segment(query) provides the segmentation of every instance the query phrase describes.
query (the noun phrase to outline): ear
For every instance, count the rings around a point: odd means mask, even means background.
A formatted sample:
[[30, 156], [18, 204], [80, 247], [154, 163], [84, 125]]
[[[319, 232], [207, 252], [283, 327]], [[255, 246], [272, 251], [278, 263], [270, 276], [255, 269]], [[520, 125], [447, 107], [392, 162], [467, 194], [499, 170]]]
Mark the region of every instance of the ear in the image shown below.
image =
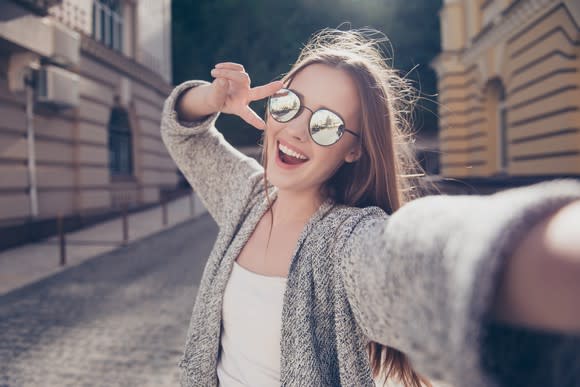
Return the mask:
[[361, 156], [362, 150], [361, 152], [361, 147], [357, 145], [352, 149], [349, 151], [345, 157], [345, 162], [350, 163], [356, 162]]

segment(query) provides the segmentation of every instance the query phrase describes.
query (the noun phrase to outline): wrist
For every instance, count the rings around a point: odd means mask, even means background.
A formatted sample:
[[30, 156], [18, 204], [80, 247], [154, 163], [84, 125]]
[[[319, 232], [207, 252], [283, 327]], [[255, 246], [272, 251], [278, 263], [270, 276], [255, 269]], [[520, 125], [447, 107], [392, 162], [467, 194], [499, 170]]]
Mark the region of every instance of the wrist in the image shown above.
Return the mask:
[[207, 103], [207, 95], [211, 86], [210, 83], [186, 89], [177, 99], [175, 106], [175, 110], [180, 121], [196, 121], [206, 117], [217, 112], [215, 108], [211, 106]]

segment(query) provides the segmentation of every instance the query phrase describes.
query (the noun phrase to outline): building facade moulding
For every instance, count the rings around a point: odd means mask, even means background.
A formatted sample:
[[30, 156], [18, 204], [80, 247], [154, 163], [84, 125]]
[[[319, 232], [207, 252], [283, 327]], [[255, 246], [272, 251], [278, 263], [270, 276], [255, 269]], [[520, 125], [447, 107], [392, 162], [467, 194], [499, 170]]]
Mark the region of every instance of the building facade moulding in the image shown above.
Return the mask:
[[126, 109], [128, 109], [130, 105], [132, 100], [131, 96], [132, 94], [131, 85], [131, 80], [126, 77], [121, 77], [120, 82], [118, 86], [117, 92], [118, 100], [119, 104]]
[[472, 64], [479, 60], [483, 53], [492, 46], [497, 45], [500, 41], [504, 41], [524, 27], [533, 20], [542, 15], [542, 10], [548, 7], [562, 2], [562, 0], [529, 0], [525, 1], [516, 1], [514, 5], [509, 7], [492, 22], [491, 27], [484, 27], [481, 33], [472, 40], [471, 44], [464, 52], [462, 56], [463, 61], [467, 64]]
[[161, 76], [153, 72], [144, 66], [137, 62], [100, 44], [90, 37], [83, 35], [81, 39], [81, 51], [86, 54], [94, 58], [111, 66], [133, 80], [136, 80], [150, 87], [163, 96], [169, 95], [171, 89], [171, 85], [164, 81]]
[[564, 3], [567, 7], [577, 26], [580, 25], [580, 2], [577, 0], [564, 0]]
[[430, 63], [430, 67], [437, 73], [437, 77], [441, 78], [449, 73], [461, 72], [465, 67], [464, 63], [461, 60], [461, 51], [443, 51]]
[[50, 21], [34, 15], [29, 14], [20, 17], [5, 21], [0, 21], [0, 38], [8, 41], [25, 50], [28, 50], [45, 57], [50, 56], [50, 49], [53, 45], [52, 27]]
[[479, 71], [476, 72], [476, 77], [477, 83], [480, 89], [484, 88], [488, 81], [495, 79], [505, 79], [505, 70], [506, 63], [505, 59], [506, 45], [504, 41], [492, 47], [489, 47], [476, 63]]

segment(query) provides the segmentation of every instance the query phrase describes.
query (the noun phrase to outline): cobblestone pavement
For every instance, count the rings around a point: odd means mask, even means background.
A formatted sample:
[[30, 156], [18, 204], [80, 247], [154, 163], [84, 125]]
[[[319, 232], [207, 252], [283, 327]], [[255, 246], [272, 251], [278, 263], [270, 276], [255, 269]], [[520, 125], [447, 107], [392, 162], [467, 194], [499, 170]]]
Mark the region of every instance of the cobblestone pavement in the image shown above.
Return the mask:
[[206, 215], [119, 250], [96, 258], [37, 283], [0, 297], [0, 387], [41, 386], [157, 386], [177, 386], [178, 382], [177, 362], [181, 354], [193, 302], [203, 267], [217, 233], [217, 225]]

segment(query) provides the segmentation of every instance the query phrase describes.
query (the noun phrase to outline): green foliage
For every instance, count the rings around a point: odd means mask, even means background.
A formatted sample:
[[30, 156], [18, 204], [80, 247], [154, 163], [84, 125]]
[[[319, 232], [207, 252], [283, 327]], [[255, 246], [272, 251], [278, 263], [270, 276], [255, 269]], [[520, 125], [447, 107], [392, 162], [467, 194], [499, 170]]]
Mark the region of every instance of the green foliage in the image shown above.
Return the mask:
[[[438, 10], [441, 6], [441, 0], [296, 0], [292, 1], [262, 0], [173, 0], [173, 60], [174, 80], [176, 84], [188, 79], [202, 79], [211, 80], [210, 71], [217, 62], [232, 61], [243, 64], [250, 75], [255, 86], [278, 78], [288, 70], [297, 57], [302, 46], [314, 32], [327, 27], [337, 27], [347, 21], [353, 28], [368, 27], [375, 28], [387, 34], [391, 40], [394, 53], [394, 66], [414, 81], [422, 96], [433, 99], [436, 91], [436, 78], [428, 64], [440, 50]], [[240, 145], [255, 144], [260, 134], [241, 120], [222, 116], [218, 125], [230, 142]], [[427, 111], [436, 111], [433, 103], [422, 99], [416, 110], [416, 129], [423, 133], [433, 134], [437, 127], [436, 117]], [[262, 115], [264, 106], [263, 102], [252, 106]]]

